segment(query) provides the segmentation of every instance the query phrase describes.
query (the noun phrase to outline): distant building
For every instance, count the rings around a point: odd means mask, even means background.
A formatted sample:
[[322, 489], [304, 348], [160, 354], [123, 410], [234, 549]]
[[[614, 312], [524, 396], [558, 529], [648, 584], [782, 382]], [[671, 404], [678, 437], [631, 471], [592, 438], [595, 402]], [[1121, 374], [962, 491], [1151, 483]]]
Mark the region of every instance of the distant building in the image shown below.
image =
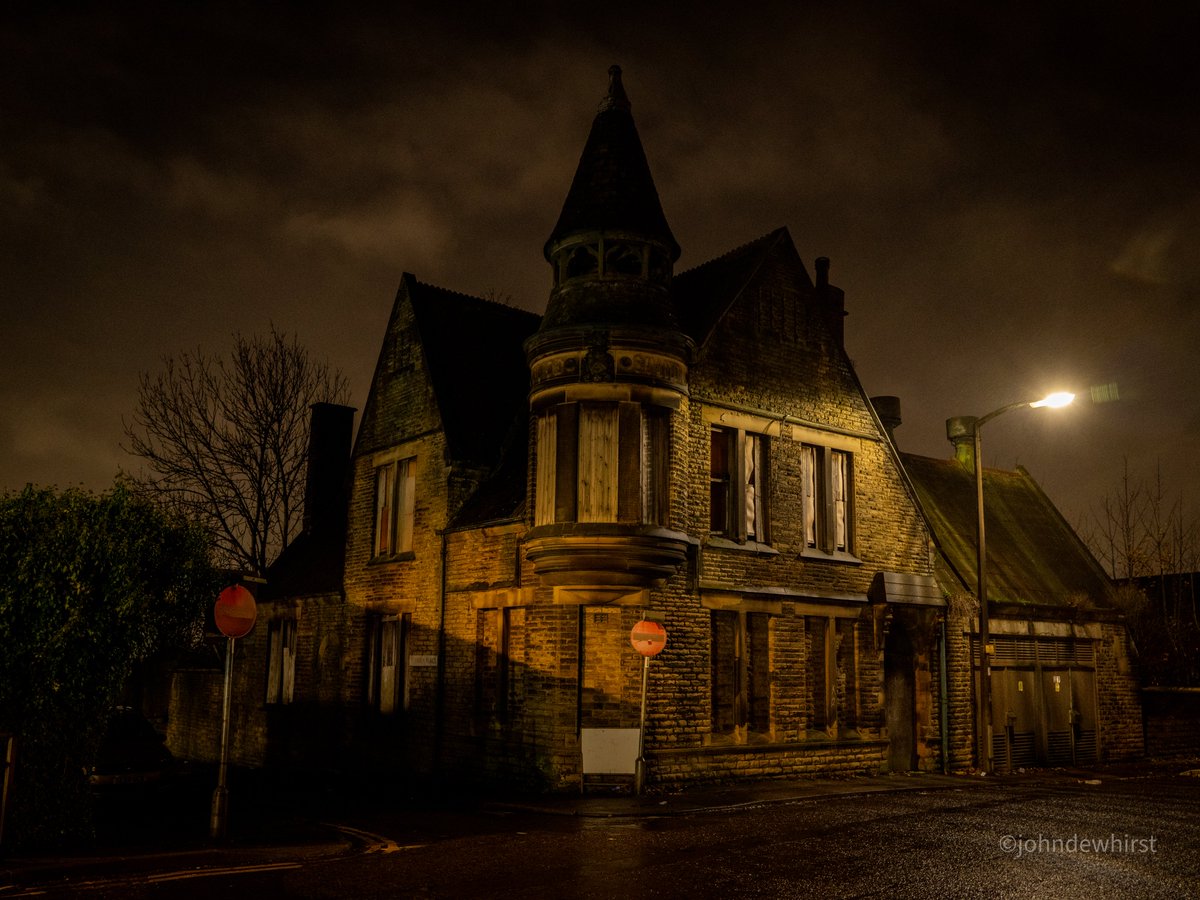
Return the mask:
[[[395, 779], [432, 774], [577, 789], [587, 778], [632, 772], [643, 663], [630, 644], [630, 629], [644, 617], [662, 622], [669, 640], [649, 668], [645, 763], [649, 783], [965, 766], [971, 764], [971, 690], [965, 619], [947, 619], [947, 598], [960, 590], [940, 554], [894, 446], [857, 378], [843, 346], [844, 293], [830, 283], [827, 259], [805, 264], [782, 228], [683, 273], [673, 271], [680, 251], [664, 216], [616, 66], [557, 223], [544, 247], [552, 284], [544, 317], [435, 287], [406, 274], [401, 281], [352, 452], [346, 408], [317, 409], [343, 447], [314, 466], [312, 496], [335, 498], [344, 486], [346, 505], [319, 505], [303, 535], [270, 570], [258, 625], [236, 667], [240, 694], [234, 760], [390, 773]], [[215, 744], [195, 701], [215, 694], [211, 672], [177, 675], [172, 714], [172, 744], [203, 756]], [[1107, 658], [1120, 626], [1107, 622], [1086, 633], [1096, 660]], [[941, 661], [948, 646], [950, 670], [944, 695]]]

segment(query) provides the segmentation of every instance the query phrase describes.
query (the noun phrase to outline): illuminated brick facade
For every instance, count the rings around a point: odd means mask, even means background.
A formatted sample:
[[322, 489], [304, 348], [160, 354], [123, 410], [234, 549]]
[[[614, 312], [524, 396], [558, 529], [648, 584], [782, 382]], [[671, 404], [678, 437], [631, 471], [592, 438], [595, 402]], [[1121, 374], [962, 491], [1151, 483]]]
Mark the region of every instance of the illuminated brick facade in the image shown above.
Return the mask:
[[[941, 645], [947, 601], [935, 578], [936, 548], [893, 444], [843, 349], [843, 293], [829, 282], [829, 260], [804, 262], [783, 228], [686, 272], [673, 272], [680, 252], [662, 211], [616, 69], [545, 254], [553, 275], [543, 318], [403, 277], [351, 457], [340, 592], [266, 590], [265, 616], [296, 619], [294, 694], [248, 725], [236, 756], [251, 763], [286, 757], [312, 766], [367, 767], [401, 779], [430, 773], [457, 779], [498, 779], [553, 789], [577, 788], [586, 776], [583, 747], [591, 735], [638, 727], [643, 663], [628, 638], [642, 617], [663, 623], [669, 642], [649, 667], [644, 773], [651, 785], [715, 779], [941, 768], [943, 764]], [[248, 643], [242, 673], [250, 704], [270, 674], [270, 640]], [[947, 678], [950, 707], [970, 704], [970, 676]], [[265, 719], [291, 717], [288, 752], [275, 747]], [[969, 742], [960, 711], [946, 717], [952, 743]], [[308, 717], [327, 730], [318, 738], [298, 725]], [[963, 636], [951, 634], [949, 649], [960, 657]]]

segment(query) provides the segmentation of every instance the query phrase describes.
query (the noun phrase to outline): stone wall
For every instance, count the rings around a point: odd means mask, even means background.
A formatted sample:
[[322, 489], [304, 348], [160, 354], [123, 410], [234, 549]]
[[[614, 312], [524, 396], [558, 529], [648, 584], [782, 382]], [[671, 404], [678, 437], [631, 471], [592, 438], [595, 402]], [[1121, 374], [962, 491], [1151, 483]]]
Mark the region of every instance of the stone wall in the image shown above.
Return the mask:
[[949, 601], [946, 629], [949, 716], [949, 739], [948, 760], [951, 771], [969, 770], [976, 765], [976, 688], [970, 636], [974, 628], [977, 607], [972, 596], [960, 593], [952, 596]]
[[[359, 623], [349, 616], [339, 594], [331, 594], [274, 602], [259, 602], [256, 623], [250, 634], [234, 642], [230, 759], [234, 764], [256, 767], [277, 762], [300, 767], [338, 768], [353, 737], [354, 713], [361, 700], [360, 687], [362, 646]], [[213, 667], [180, 669], [172, 674], [167, 745], [178, 758], [209, 762], [218, 761], [222, 710], [226, 638], [214, 639]], [[271, 622], [285, 617], [295, 622], [296, 646], [292, 702], [267, 703], [268, 634]]]
[[1130, 659], [1126, 627], [1120, 623], [1103, 623], [1100, 630], [1100, 639], [1095, 643], [1096, 663], [1096, 683], [1098, 699], [1098, 716], [1100, 732], [1100, 753], [1102, 761], [1114, 761], [1141, 757], [1145, 751], [1141, 698], [1136, 673]]
[[1200, 755], [1200, 688], [1147, 688], [1141, 693], [1145, 732], [1145, 754], [1152, 757], [1162, 757], [1180, 755]]
[[732, 748], [708, 748], [697, 750], [660, 750], [647, 752], [648, 779], [658, 785], [711, 782], [732, 779], [762, 779], [825, 776], [874, 775], [886, 771], [887, 740], [862, 740], [773, 744]]

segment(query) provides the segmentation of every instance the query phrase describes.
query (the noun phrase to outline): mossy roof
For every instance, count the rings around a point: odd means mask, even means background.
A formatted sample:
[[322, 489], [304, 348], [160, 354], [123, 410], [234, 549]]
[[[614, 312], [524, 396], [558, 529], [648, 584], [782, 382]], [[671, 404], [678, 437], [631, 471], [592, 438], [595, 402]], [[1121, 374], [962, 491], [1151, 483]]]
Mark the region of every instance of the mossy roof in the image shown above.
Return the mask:
[[[984, 469], [985, 540], [988, 593], [991, 602], [1064, 607], [1083, 606], [1112, 607], [1113, 585], [1087, 547], [1027, 471], [1020, 467], [1015, 471]], [[959, 588], [974, 592], [977, 585], [977, 511], [974, 473], [955, 459], [937, 459], [901, 453], [902, 460], [942, 554], [944, 566], [937, 567], [942, 577], [953, 575]]]

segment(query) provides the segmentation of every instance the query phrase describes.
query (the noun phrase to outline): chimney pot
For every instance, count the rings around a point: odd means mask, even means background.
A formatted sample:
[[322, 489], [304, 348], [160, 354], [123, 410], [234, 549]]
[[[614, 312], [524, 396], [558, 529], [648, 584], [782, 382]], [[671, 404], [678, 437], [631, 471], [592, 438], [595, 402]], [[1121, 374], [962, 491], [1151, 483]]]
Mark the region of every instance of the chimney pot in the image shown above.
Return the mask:
[[830, 258], [822, 256], [815, 259], [816, 285], [820, 289], [828, 286], [829, 280]]
[[977, 417], [971, 416], [950, 417], [946, 422], [946, 429], [947, 437], [954, 447], [955, 457], [963, 466], [969, 470], [974, 471], [975, 464], [974, 453], [974, 442]]

